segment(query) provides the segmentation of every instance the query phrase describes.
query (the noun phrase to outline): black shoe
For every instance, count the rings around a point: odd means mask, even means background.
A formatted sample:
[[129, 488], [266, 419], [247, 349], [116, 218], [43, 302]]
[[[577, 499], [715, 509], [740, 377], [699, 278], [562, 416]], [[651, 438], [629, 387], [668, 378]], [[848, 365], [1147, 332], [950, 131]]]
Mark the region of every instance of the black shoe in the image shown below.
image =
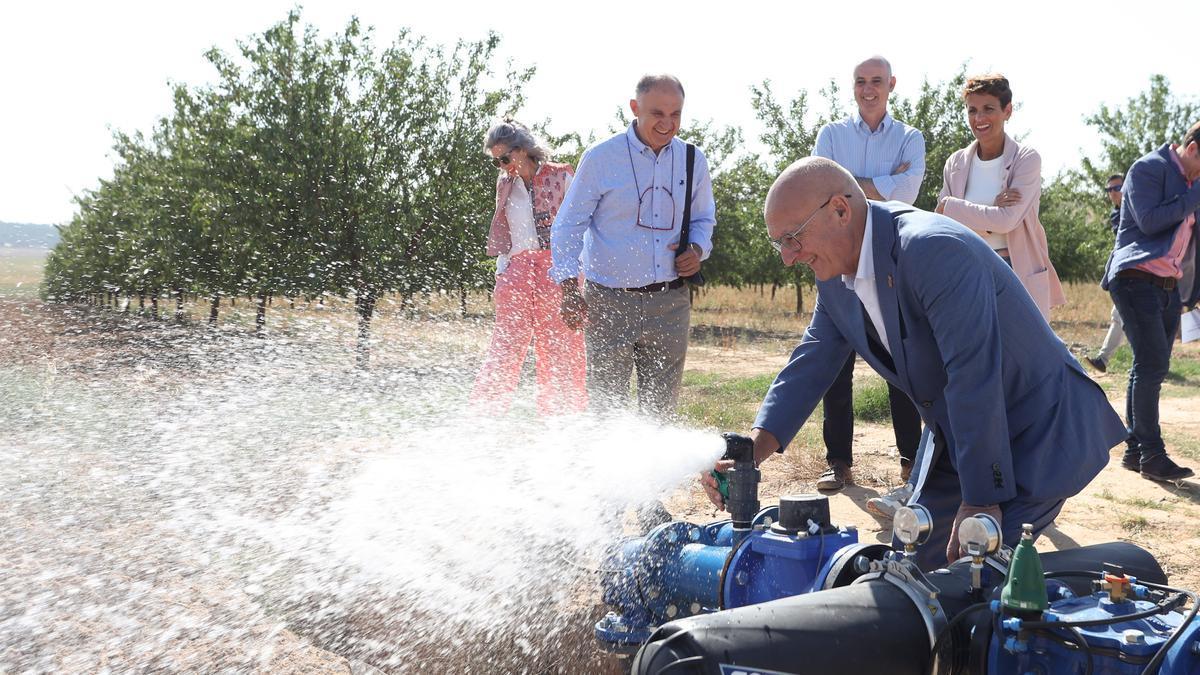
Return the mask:
[[1107, 367], [1105, 361], [1099, 358], [1094, 358], [1089, 356], [1084, 359], [1092, 368], [1102, 373], [1106, 373]]
[[1163, 482], [1175, 482], [1194, 476], [1194, 471], [1189, 468], [1179, 466], [1164, 453], [1163, 453], [1141, 463], [1141, 475], [1152, 480]]
[[1140, 457], [1140, 453], [1128, 454], [1127, 452], [1122, 459], [1121, 464], [1122, 468], [1138, 473], [1141, 473]]

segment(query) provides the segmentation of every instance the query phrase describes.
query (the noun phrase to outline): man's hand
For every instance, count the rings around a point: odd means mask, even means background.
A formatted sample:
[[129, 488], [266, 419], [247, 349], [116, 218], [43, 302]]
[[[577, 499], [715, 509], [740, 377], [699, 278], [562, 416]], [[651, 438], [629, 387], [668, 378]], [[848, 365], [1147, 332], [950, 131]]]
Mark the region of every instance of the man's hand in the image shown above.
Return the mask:
[[[761, 428], [755, 428], [750, 431], [750, 436], [753, 441], [753, 454], [755, 466], [758, 467], [781, 447], [780, 442], [772, 433]], [[716, 480], [709, 471], [701, 474], [701, 481], [709, 500], [719, 509], [725, 509], [724, 499], [720, 494]], [[734, 460], [719, 460], [714, 464], [714, 469], [723, 473], [734, 466]]]
[[910, 166], [910, 162], [904, 162], [890, 175], [894, 175], [893, 176], [902, 174], [906, 172]]
[[572, 330], [579, 330], [587, 320], [587, 305], [580, 291], [578, 281], [575, 277], [564, 281], [560, 285], [562, 292], [562, 298], [560, 310], [560, 315], [564, 323]]
[[955, 516], [946, 550], [947, 563], [952, 563], [962, 556], [958, 540], [959, 527], [963, 520], [981, 513], [992, 516], [998, 523], [1002, 524], [1002, 513], [999, 505], [981, 506], [973, 506], [963, 503], [959, 508]]
[[1022, 194], [1016, 188], [1007, 188], [1000, 193], [995, 197], [994, 205], [998, 207], [1007, 207], [1019, 203]]
[[936, 213], [945, 215], [945, 208], [946, 198], [939, 199], [939, 201], [935, 209]]
[[[701, 473], [702, 485], [708, 498], [718, 509], [723, 510], [725, 509], [724, 497], [719, 492], [717, 481], [711, 474], [711, 472]], [[732, 468], [734, 464], [734, 460], [718, 460], [713, 468], [717, 471], [724, 472]]]
[[[680, 277], [689, 277], [700, 271], [701, 267], [700, 254], [696, 251], [700, 246], [693, 244], [689, 244], [688, 250], [676, 257], [675, 262], [676, 274]], [[677, 250], [679, 244], [671, 244], [667, 247], [673, 251]]]

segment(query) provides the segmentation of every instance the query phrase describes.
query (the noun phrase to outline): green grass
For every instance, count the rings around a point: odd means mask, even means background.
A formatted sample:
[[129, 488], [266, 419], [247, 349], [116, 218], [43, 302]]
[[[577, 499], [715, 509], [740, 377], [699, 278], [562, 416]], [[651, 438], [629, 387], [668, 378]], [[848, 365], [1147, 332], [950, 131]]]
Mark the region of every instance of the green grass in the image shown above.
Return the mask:
[[1150, 523], [1144, 516], [1131, 516], [1123, 518], [1119, 521], [1122, 529], [1131, 534], [1139, 533], [1149, 527]]
[[[683, 416], [695, 423], [725, 429], [740, 429], [749, 428], [766, 393], [776, 375], [768, 374], [740, 378], [711, 373], [688, 371], [684, 373], [679, 410]], [[879, 376], [858, 374], [855, 378], [854, 411], [856, 420], [876, 422], [890, 420], [890, 408], [886, 383]], [[823, 417], [823, 409], [819, 404], [811, 418], [819, 422]]]
[[1113, 495], [1109, 489], [1104, 489], [1096, 495], [1101, 498], [1119, 504], [1136, 508], [1152, 509], [1166, 511], [1171, 511], [1175, 509], [1176, 503], [1155, 499], [1140, 497], [1121, 498]]
[[746, 378], [735, 378], [717, 374], [686, 371], [683, 380], [679, 409], [680, 413], [694, 423], [724, 429], [748, 429], [753, 422], [759, 406], [774, 377], [773, 373]]
[[47, 249], [31, 249], [0, 247], [0, 297], [10, 297], [33, 298], [37, 296], [42, 277]]
[[[1172, 352], [1170, 367], [1163, 385], [1162, 397], [1196, 396], [1200, 389], [1200, 355], [1193, 349], [1185, 349], [1176, 343]], [[1132, 365], [1132, 352], [1127, 344], [1120, 346], [1107, 365], [1107, 371], [1111, 376], [1102, 383], [1106, 391], [1111, 394], [1123, 395], [1127, 387], [1128, 379], [1128, 372]]]

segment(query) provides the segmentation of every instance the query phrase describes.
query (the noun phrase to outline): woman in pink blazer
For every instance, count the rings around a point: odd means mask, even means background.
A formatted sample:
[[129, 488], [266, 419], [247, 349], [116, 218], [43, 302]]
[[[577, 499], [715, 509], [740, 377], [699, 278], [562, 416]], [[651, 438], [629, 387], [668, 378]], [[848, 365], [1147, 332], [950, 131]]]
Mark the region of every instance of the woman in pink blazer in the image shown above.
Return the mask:
[[559, 316], [562, 289], [547, 276], [552, 263], [549, 247], [550, 229], [575, 171], [571, 166], [548, 161], [548, 149], [523, 125], [509, 118], [493, 126], [485, 137], [484, 148], [499, 171], [496, 188], [496, 205], [487, 240], [487, 255], [497, 256], [494, 329], [485, 359], [477, 376], [471, 399], [477, 408], [492, 413], [506, 412], [519, 380], [521, 368], [531, 343], [534, 348], [538, 391], [536, 401], [540, 414], [579, 412], [587, 406], [585, 349], [582, 332], [569, 329]]
[[1048, 322], [1051, 308], [1066, 303], [1061, 284], [1049, 258], [1046, 234], [1038, 216], [1041, 186], [1041, 158], [1035, 150], [1019, 144], [1004, 132], [1004, 124], [1012, 115], [1012, 93], [1007, 79], [998, 73], [968, 78], [964, 91], [968, 124], [976, 139], [971, 145], [952, 154], [944, 166], [944, 181], [936, 211], [954, 219], [976, 232], [1009, 263]]

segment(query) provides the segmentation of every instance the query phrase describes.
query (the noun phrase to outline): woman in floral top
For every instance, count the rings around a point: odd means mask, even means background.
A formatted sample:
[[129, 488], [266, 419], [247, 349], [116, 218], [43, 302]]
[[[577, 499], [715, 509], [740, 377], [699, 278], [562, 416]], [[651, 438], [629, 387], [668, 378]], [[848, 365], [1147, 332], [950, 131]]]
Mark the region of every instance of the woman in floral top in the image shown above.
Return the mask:
[[561, 289], [547, 277], [552, 264], [549, 247], [550, 229], [575, 171], [570, 165], [548, 162], [548, 150], [524, 125], [509, 119], [495, 125], [486, 133], [484, 147], [500, 170], [496, 187], [496, 206], [487, 241], [487, 254], [498, 257], [495, 290], [495, 323], [491, 340], [471, 397], [476, 406], [497, 414], [508, 410], [530, 342], [534, 345], [537, 387], [537, 408], [542, 415], [582, 411], [587, 406], [585, 351], [582, 332], [569, 329], [560, 319]]

